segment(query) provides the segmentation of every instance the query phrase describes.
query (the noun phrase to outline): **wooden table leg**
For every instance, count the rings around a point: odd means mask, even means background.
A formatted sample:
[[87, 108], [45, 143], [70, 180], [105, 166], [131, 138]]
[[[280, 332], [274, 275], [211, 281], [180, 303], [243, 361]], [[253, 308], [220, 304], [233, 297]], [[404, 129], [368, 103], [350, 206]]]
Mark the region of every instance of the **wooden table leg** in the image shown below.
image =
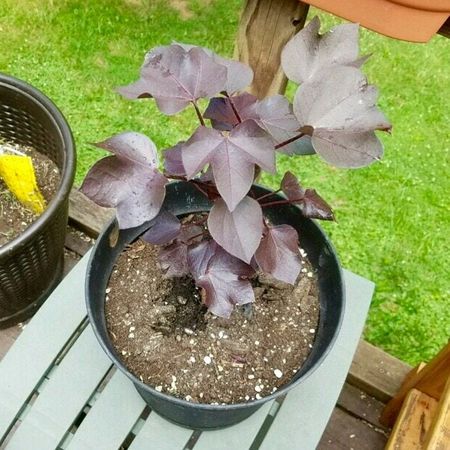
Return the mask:
[[242, 13], [235, 48], [235, 58], [250, 65], [255, 72], [255, 76], [249, 91], [260, 98], [279, 93], [284, 93], [287, 84], [287, 80], [280, 66], [281, 51], [288, 40], [304, 26], [309, 6], [297, 0], [247, 0]]

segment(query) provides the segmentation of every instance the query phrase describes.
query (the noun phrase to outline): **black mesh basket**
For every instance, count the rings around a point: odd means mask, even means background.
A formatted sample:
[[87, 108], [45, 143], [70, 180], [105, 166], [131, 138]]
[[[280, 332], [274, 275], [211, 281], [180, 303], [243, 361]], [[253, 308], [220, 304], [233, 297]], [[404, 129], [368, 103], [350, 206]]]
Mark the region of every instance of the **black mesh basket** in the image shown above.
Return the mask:
[[75, 151], [73, 139], [69, 126], [61, 113], [49, 99], [33, 87], [19, 80], [0, 73], [0, 139], [10, 142], [29, 146], [52, 159], [61, 171], [61, 179], [57, 192], [42, 215], [18, 237], [0, 248], [0, 329], [29, 318], [45, 300], [61, 278], [63, 265], [63, 252], [68, 214], [69, 193], [73, 182], [75, 169]]

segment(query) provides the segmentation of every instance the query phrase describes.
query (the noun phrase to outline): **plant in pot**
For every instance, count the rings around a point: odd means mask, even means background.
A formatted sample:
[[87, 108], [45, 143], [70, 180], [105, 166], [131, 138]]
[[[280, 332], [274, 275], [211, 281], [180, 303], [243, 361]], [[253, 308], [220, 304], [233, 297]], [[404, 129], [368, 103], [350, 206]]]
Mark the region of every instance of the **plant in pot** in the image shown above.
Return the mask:
[[[48, 98], [32, 86], [5, 74], [0, 74], [0, 328], [4, 328], [29, 318], [45, 300], [62, 277], [64, 242], [67, 224], [69, 195], [75, 172], [75, 147], [70, 129], [62, 114]], [[34, 177], [36, 171], [37, 185]]]
[[[359, 70], [365, 59], [358, 56], [358, 25], [341, 25], [321, 36], [319, 19], [315, 19], [286, 45], [282, 55], [282, 66], [289, 79], [300, 84], [292, 104], [282, 95], [261, 99], [239, 91], [250, 84], [253, 73], [245, 64], [223, 58], [206, 49], [178, 43], [153, 49], [146, 55], [139, 80], [118, 90], [125, 98], [154, 98], [160, 111], [171, 116], [189, 106], [194, 108], [200, 124], [189, 138], [164, 151], [164, 172], [159, 171], [156, 147], [148, 137], [134, 132], [123, 132], [96, 145], [113, 153], [95, 164], [84, 181], [81, 191], [101, 206], [116, 207], [117, 217], [101, 234], [90, 258], [86, 284], [88, 314], [98, 339], [111, 359], [132, 381], [150, 406], [168, 419], [191, 428], [210, 429], [230, 425], [246, 418], [265, 402], [282, 395], [301, 382], [317, 367], [330, 349], [338, 331], [344, 308], [343, 286], [338, 260], [330, 243], [313, 219], [334, 220], [332, 209], [314, 189], [304, 188], [295, 175], [287, 171], [277, 192], [254, 184], [262, 169], [274, 174], [276, 152], [296, 155], [316, 153], [330, 163], [340, 167], [362, 167], [382, 157], [382, 146], [373, 130], [390, 130], [390, 124], [376, 106], [377, 91]], [[210, 99], [203, 113], [198, 100]]]

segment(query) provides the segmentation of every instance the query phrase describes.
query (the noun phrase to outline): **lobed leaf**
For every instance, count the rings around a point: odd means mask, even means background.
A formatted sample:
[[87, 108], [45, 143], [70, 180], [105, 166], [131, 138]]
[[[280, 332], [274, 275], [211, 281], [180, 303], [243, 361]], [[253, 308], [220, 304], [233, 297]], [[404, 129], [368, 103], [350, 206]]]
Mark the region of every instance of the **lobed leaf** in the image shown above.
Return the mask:
[[168, 246], [162, 247], [159, 252], [158, 258], [161, 268], [164, 272], [166, 277], [181, 277], [186, 275], [189, 273], [188, 260], [188, 246], [183, 242], [177, 241]]
[[281, 188], [289, 200], [297, 204], [301, 207], [302, 212], [305, 217], [314, 218], [324, 220], [334, 220], [334, 215], [332, 209], [324, 199], [313, 189], [303, 189], [295, 175], [288, 171], [284, 176], [281, 183]]
[[157, 216], [153, 219], [151, 227], [140, 237], [145, 241], [155, 245], [164, 245], [175, 239], [179, 235], [181, 228], [181, 223], [177, 217], [171, 213], [165, 210], [161, 210]]
[[190, 271], [188, 260], [188, 253], [191, 247], [201, 241], [202, 237], [200, 236], [203, 230], [202, 228], [194, 224], [183, 224], [174, 242], [168, 246], [161, 248], [159, 252], [158, 259], [162, 269], [165, 273], [165, 277], [181, 277], [187, 275]]
[[96, 145], [115, 154], [104, 158], [97, 162], [90, 170], [85, 178], [81, 187], [81, 191], [100, 206], [115, 207], [120, 229], [129, 228], [137, 226], [154, 218], [159, 212], [165, 197], [165, 186], [169, 180], [156, 170], [157, 159], [156, 148], [151, 140], [145, 136], [137, 133], [127, 132], [113, 137]]
[[181, 151], [184, 143], [184, 141], [180, 141], [179, 143], [172, 147], [165, 150], [164, 153], [164, 167], [167, 172], [171, 175], [182, 176], [186, 176], [186, 171], [185, 171], [182, 159], [182, 155]]
[[222, 198], [215, 201], [208, 218], [208, 228], [210, 233], [214, 240], [230, 254], [249, 264], [254, 254], [260, 243], [263, 230], [263, 220], [261, 207], [257, 201], [249, 197], [245, 197], [237, 206], [233, 211], [229, 211], [226, 204]]
[[212, 168], [215, 182], [218, 190], [231, 211], [235, 208], [248, 192], [253, 182], [255, 169], [255, 164], [270, 172], [275, 172], [275, 154], [272, 142], [269, 136], [255, 124], [251, 120], [237, 125], [227, 136], [216, 130], [204, 127], [199, 127], [190, 139], [183, 145], [182, 152], [183, 163], [188, 178], [192, 178], [209, 163]]
[[189, 103], [194, 102], [201, 98], [211, 97], [224, 89], [227, 81], [227, 68], [216, 62], [202, 49], [198, 47], [193, 47], [188, 50], [177, 44], [173, 44], [169, 46], [157, 47], [146, 54], [139, 81], [118, 89], [123, 96], [133, 99], [148, 96], [154, 97], [159, 108], [162, 112], [169, 115], [174, 114], [184, 109]]
[[[286, 98], [280, 95], [275, 95], [259, 101], [254, 95], [245, 93], [229, 98], [212, 98], [204, 114], [204, 117], [211, 120], [211, 124], [215, 129], [229, 131], [239, 124], [238, 118], [232, 107], [232, 103], [239, 116], [242, 121], [252, 120], [272, 137], [274, 146], [275, 145], [288, 140], [299, 134], [300, 125], [292, 111], [292, 107]], [[308, 136], [304, 137], [278, 149], [278, 151], [288, 154], [315, 154], [314, 149]]]
[[277, 279], [294, 285], [301, 270], [301, 261], [299, 253], [298, 240], [298, 233], [291, 225], [279, 225], [277, 226], [269, 226], [265, 228], [264, 235], [258, 248], [255, 254], [255, 259], [261, 270]]
[[281, 62], [283, 70], [289, 79], [299, 84], [312, 79], [321, 77], [324, 73], [328, 73], [330, 67], [340, 65], [347, 65], [355, 67], [359, 67], [364, 63], [367, 58], [358, 58], [359, 51], [358, 40], [358, 36], [359, 28], [358, 24], [345, 24], [336, 26], [323, 35], [319, 35], [320, 23], [320, 19], [316, 17], [287, 43], [282, 52], [281, 57]]
[[222, 90], [231, 95], [240, 90], [248, 86], [253, 81], [253, 70], [247, 65], [238, 61], [222, 57], [209, 49], [202, 47], [197, 47], [193, 45], [174, 42], [187, 51], [191, 50], [193, 48], [201, 48], [207, 55], [211, 57], [213, 61], [223, 66], [227, 69], [227, 73], [226, 82]]
[[210, 312], [222, 317], [229, 318], [235, 306], [249, 303], [254, 301], [254, 295], [253, 290], [248, 278], [254, 274], [253, 268], [228, 253], [222, 248], [216, 244], [212, 239], [208, 241], [204, 241], [195, 247], [191, 248], [188, 255], [189, 266], [198, 286], [204, 289], [206, 295], [204, 301]]
[[368, 165], [382, 156], [382, 146], [374, 134], [374, 130], [390, 130], [391, 126], [381, 111], [377, 108], [376, 103], [378, 93], [375, 87], [367, 84], [365, 77], [357, 68], [341, 66], [335, 68], [329, 77], [304, 83], [297, 91], [294, 101], [294, 112], [303, 130], [311, 136], [314, 148], [326, 161], [339, 167], [346, 167], [353, 168]]

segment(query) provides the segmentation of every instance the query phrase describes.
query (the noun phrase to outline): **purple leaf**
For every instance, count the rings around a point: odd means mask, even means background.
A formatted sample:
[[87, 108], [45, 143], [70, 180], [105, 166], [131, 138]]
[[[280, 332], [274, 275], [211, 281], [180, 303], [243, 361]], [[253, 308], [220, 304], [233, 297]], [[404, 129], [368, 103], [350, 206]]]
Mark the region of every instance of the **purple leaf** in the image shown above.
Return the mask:
[[224, 91], [231, 95], [240, 90], [248, 86], [253, 81], [253, 70], [247, 65], [238, 61], [225, 58], [218, 55], [209, 49], [202, 47], [197, 47], [193, 45], [174, 42], [185, 50], [188, 51], [194, 48], [200, 48], [211, 57], [213, 61], [223, 66], [227, 69], [227, 76], [225, 85], [222, 91]]
[[314, 218], [322, 220], [329, 220], [331, 221], [335, 219], [333, 212], [329, 204], [313, 189], [306, 189], [303, 199], [301, 203], [302, 214], [306, 217], [310, 218]]
[[261, 270], [277, 279], [294, 285], [301, 269], [301, 262], [299, 254], [298, 241], [298, 233], [294, 228], [288, 225], [268, 226], [255, 255], [255, 259]]
[[183, 242], [186, 244], [193, 244], [198, 242], [202, 240], [202, 236], [203, 228], [198, 225], [190, 223], [182, 224], [181, 230], [177, 238], [177, 241]]
[[256, 96], [246, 93], [242, 93], [242, 94], [228, 98], [218, 97], [220, 98], [212, 98], [207, 108], [204, 113], [204, 118], [210, 119], [213, 127], [219, 130], [229, 131], [239, 123], [238, 119], [230, 103], [233, 102], [235, 108], [243, 121], [247, 119], [246, 112], [249, 107], [259, 101]]
[[304, 195], [304, 190], [301, 186], [296, 176], [291, 172], [289, 171], [285, 173], [281, 182], [281, 188], [284, 193], [289, 200], [295, 200], [302, 199]]
[[157, 245], [163, 245], [168, 243], [174, 239], [179, 235], [181, 228], [181, 223], [177, 217], [168, 211], [163, 210], [153, 219], [153, 223], [151, 226], [141, 237], [144, 241]]
[[284, 176], [281, 183], [281, 188], [289, 200], [293, 201], [295, 203], [300, 205], [302, 212], [305, 217], [314, 218], [324, 220], [334, 220], [334, 215], [332, 209], [324, 199], [313, 189], [303, 189], [295, 175], [288, 171]]
[[214, 54], [214, 58], [215, 62], [219, 63], [227, 68], [227, 79], [224, 91], [231, 95], [244, 88], [248, 86], [252, 82], [253, 78], [253, 70], [247, 65], [238, 61], [233, 60], [224, 58], [218, 55]]
[[185, 141], [182, 141], [170, 148], [169, 148], [164, 151], [164, 166], [166, 171], [171, 175], [182, 176], [186, 176], [186, 172], [183, 165], [181, 150]]
[[254, 295], [252, 287], [247, 278], [254, 274], [253, 269], [248, 265], [228, 253], [213, 241], [209, 240], [201, 243], [195, 247], [190, 249], [188, 257], [190, 269], [194, 276], [197, 285], [205, 290], [205, 303], [210, 312], [222, 317], [228, 318], [231, 314], [235, 305], [243, 305], [254, 301]]
[[120, 93], [129, 98], [138, 98], [144, 95], [150, 95], [154, 97], [160, 110], [164, 113], [170, 115], [179, 112], [192, 102], [196, 102], [199, 98], [211, 97], [224, 89], [227, 79], [227, 68], [215, 62], [205, 51], [198, 47], [193, 47], [187, 51], [177, 44], [173, 44], [169, 46], [156, 48], [147, 53], [141, 71], [141, 78], [135, 83], [118, 89]]
[[[299, 134], [299, 130], [300, 126], [292, 111], [292, 108], [287, 99], [280, 95], [275, 95], [260, 101], [254, 96], [248, 93], [244, 93], [239, 95], [228, 98], [212, 98], [205, 112], [203, 117], [210, 119], [212, 125], [215, 129], [228, 131], [235, 127], [239, 123], [236, 115], [231, 105], [232, 102], [242, 121], [252, 120], [265, 131], [272, 136], [274, 145], [281, 143]], [[282, 147], [278, 151], [288, 154], [314, 154], [315, 152], [311, 144], [310, 138], [306, 136], [305, 137]]]
[[337, 26], [332, 29], [324, 35], [319, 35], [320, 23], [319, 17], [314, 17], [305, 28], [298, 33], [288, 42], [283, 50], [281, 57], [282, 68], [289, 79], [297, 83], [302, 83], [308, 80], [321, 77], [323, 73], [329, 72], [330, 67], [338, 65], [351, 65], [357, 68], [364, 63], [366, 59], [358, 58], [359, 49], [358, 42], [358, 36], [359, 26], [356, 24], [345, 24]]
[[183, 242], [177, 241], [166, 247], [161, 248], [159, 252], [158, 259], [162, 269], [165, 273], [165, 277], [181, 277], [187, 275], [189, 271], [187, 255], [188, 255], [188, 246]]
[[114, 154], [119, 157], [128, 159], [135, 162], [149, 166], [156, 169], [158, 165], [158, 156], [155, 144], [146, 136], [140, 133], [130, 131], [121, 133], [101, 142], [94, 144], [98, 147], [106, 150]]
[[361, 167], [369, 164], [382, 156], [382, 147], [372, 131], [377, 130], [390, 130], [391, 126], [383, 114], [375, 105], [378, 94], [375, 87], [367, 84], [365, 77], [357, 68], [340, 66], [333, 70], [329, 77], [304, 83], [298, 90], [294, 100], [294, 112], [303, 130], [312, 136], [312, 144], [317, 153], [330, 163], [340, 167]]
[[255, 168], [255, 164], [270, 172], [275, 172], [275, 151], [270, 137], [253, 122], [248, 121], [237, 126], [226, 136], [215, 130], [200, 126], [183, 147], [182, 152], [183, 162], [188, 178], [193, 178], [207, 163], [211, 165], [217, 188], [231, 212], [248, 192], [253, 182]]
[[113, 137], [96, 145], [116, 154], [104, 158], [97, 162], [89, 171], [81, 187], [81, 191], [100, 206], [116, 208], [119, 227], [123, 229], [134, 227], [154, 218], [159, 212], [165, 197], [165, 186], [168, 180], [155, 169], [156, 162], [156, 150], [153, 143], [143, 135], [128, 132]]
[[194, 279], [197, 280], [206, 273], [209, 262], [219, 247], [214, 240], [209, 239], [201, 242], [196, 245], [189, 248], [188, 255], [188, 263], [189, 269]]
[[261, 207], [257, 201], [249, 197], [245, 197], [231, 213], [222, 199], [216, 200], [210, 212], [208, 219], [208, 228], [211, 235], [215, 241], [229, 253], [250, 264], [251, 259], [259, 245], [263, 231], [262, 212]]

